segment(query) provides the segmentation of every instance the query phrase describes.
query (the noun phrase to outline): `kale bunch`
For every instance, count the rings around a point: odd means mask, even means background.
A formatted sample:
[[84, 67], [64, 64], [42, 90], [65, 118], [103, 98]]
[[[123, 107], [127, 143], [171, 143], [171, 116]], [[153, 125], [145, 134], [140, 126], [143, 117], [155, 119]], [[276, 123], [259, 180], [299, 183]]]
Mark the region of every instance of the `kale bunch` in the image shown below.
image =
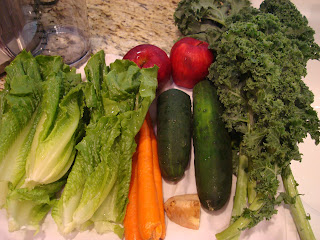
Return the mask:
[[253, 8], [249, 0], [181, 0], [178, 5], [174, 15], [174, 20], [179, 30], [183, 35], [193, 37], [208, 42], [211, 48], [215, 53], [216, 42], [220, 41], [221, 34], [227, 30], [229, 25], [237, 21], [245, 21], [249, 20], [251, 16], [262, 12], [272, 14], [279, 18], [282, 31], [300, 50], [303, 54], [306, 62], [310, 59], [319, 59], [320, 46], [314, 42], [314, 30], [308, 25], [308, 21], [290, 0], [266, 0], [262, 2], [259, 9]]
[[[314, 235], [308, 222], [290, 168], [290, 160], [302, 160], [298, 146], [309, 133], [317, 145], [320, 140], [320, 122], [316, 112], [311, 105], [314, 100], [314, 96], [302, 79], [306, 74], [306, 64], [309, 59], [319, 59], [319, 47], [314, 41], [313, 35], [304, 18], [289, 0], [267, 0], [262, 3], [261, 10], [249, 7], [227, 19], [227, 28], [213, 45], [216, 52], [216, 60], [210, 67], [209, 79], [215, 84], [220, 100], [225, 108], [222, 117], [230, 132], [235, 132], [240, 136], [239, 155], [239, 171], [246, 172], [244, 168], [248, 167], [247, 176], [238, 175], [237, 186], [244, 185], [246, 189], [237, 189], [234, 204], [234, 222], [224, 231], [216, 235], [217, 239], [226, 239], [239, 235], [240, 229], [254, 226], [264, 219], [270, 219], [272, 215], [276, 213], [275, 206], [284, 201], [290, 205], [301, 239], [314, 239]], [[279, 180], [278, 175], [282, 178], [287, 193], [278, 194]], [[286, 11], [272, 13], [272, 6], [280, 6], [283, 2]], [[302, 25], [293, 24], [288, 16], [295, 16], [295, 20]], [[306, 29], [306, 33], [297, 29]]]

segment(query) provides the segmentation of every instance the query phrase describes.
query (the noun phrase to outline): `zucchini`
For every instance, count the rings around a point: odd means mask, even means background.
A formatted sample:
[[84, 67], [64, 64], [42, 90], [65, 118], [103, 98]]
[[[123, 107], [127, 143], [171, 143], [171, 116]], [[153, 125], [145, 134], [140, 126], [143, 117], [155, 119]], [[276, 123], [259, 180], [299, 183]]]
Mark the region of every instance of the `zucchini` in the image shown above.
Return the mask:
[[179, 180], [182, 178], [190, 160], [192, 131], [191, 130], [192, 123], [191, 122], [192, 115], [191, 110], [191, 100], [189, 95], [182, 91], [177, 89], [169, 89], [159, 95], [157, 102], [157, 128], [158, 150], [159, 163], [162, 176], [165, 180], [174, 182]]
[[222, 106], [218, 99], [216, 90], [212, 83], [207, 80], [203, 80], [194, 86], [193, 91], [193, 134], [194, 156], [195, 175], [197, 192], [202, 206], [209, 211], [217, 210], [223, 207], [230, 197], [232, 181], [232, 156], [231, 141], [229, 135], [221, 118]]

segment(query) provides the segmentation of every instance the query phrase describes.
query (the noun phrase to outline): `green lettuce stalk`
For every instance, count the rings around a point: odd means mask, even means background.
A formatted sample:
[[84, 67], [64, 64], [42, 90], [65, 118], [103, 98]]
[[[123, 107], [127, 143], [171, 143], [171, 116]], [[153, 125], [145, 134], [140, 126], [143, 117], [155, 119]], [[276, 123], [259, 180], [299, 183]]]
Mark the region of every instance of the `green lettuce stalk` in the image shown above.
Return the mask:
[[41, 70], [42, 76], [45, 80], [42, 86], [43, 91], [41, 103], [39, 107], [39, 113], [37, 127], [33, 139], [30, 151], [27, 158], [26, 165], [26, 174], [25, 187], [32, 188], [38, 185], [51, 183], [60, 179], [69, 169], [74, 160], [76, 152], [75, 147], [78, 135], [81, 129], [81, 122], [83, 107], [83, 94], [80, 74], [76, 74], [74, 69], [71, 70], [68, 65], [64, 65], [61, 57], [39, 56], [36, 59]]
[[25, 186], [32, 188], [37, 185], [51, 183], [60, 179], [69, 169], [75, 157], [75, 148], [78, 125], [82, 116], [82, 101], [81, 84], [73, 88], [60, 100], [63, 77], [62, 72], [61, 75], [50, 75], [44, 85], [44, 91], [43, 100], [40, 109], [41, 115], [39, 121], [28, 156], [26, 166], [26, 181]]
[[60, 191], [65, 183], [64, 175], [66, 175], [74, 159], [75, 153], [75, 145], [81, 135], [82, 123], [82, 118], [83, 95], [80, 75], [76, 74], [75, 70], [64, 64], [61, 57], [45, 56], [34, 57], [26, 51], [22, 51], [6, 69], [7, 75], [5, 89], [0, 94], [0, 135], [1, 139], [0, 146], [0, 184], [1, 206], [6, 208], [10, 232], [24, 228], [38, 230], [42, 220], [49, 211], [56, 198], [56, 194]]
[[60, 199], [52, 210], [52, 216], [57, 224], [59, 229], [62, 233], [67, 234], [76, 229], [83, 230], [92, 224], [99, 234], [112, 230], [121, 237], [123, 233], [122, 224], [128, 199], [131, 171], [131, 159], [136, 147], [135, 138], [145, 118], [147, 112], [154, 98], [157, 85], [157, 67], [146, 69], [141, 69], [133, 62], [126, 60], [118, 60], [106, 67], [104, 51], [100, 51], [91, 57], [85, 68], [86, 77], [88, 81], [84, 89], [86, 106], [90, 111], [90, 122], [86, 130], [86, 135], [76, 147], [78, 151], [75, 162], [70, 173], [64, 190]]
[[39, 67], [36, 61], [30, 53], [24, 51], [18, 55], [6, 69], [7, 75], [5, 89], [0, 92], [1, 97], [0, 114], [0, 171], [1, 199], [0, 206], [4, 206], [8, 190], [8, 184], [10, 183], [15, 187], [21, 180], [25, 173], [25, 163], [32, 139], [32, 131], [35, 127], [34, 121], [36, 117], [38, 108], [41, 98], [42, 91], [41, 87], [42, 81]]

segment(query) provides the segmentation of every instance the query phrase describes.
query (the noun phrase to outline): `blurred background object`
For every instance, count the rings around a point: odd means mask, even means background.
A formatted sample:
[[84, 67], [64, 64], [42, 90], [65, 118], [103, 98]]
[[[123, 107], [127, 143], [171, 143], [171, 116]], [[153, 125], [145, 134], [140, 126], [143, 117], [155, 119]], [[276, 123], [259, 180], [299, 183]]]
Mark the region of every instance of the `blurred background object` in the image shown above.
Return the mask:
[[66, 63], [72, 66], [78, 66], [84, 63], [92, 52], [90, 50], [89, 31], [86, 0], [57, 0], [51, 1], [47, 0], [0, 0], [0, 73], [4, 72], [4, 68], [21, 50], [25, 49], [35, 55], [41, 54], [46, 55], [59, 55], [63, 57]]
[[0, 0], [0, 69], [0, 73], [2, 73], [5, 67], [21, 50], [25, 49], [31, 52], [36, 55], [39, 50], [43, 36], [43, 30], [41, 25], [39, 21], [40, 19], [38, 5], [32, 1], [26, 0]]
[[58, 55], [63, 57], [66, 64], [76, 67], [80, 66], [87, 60], [90, 55], [91, 51], [89, 36], [90, 31], [89, 30], [86, 0], [70, 0], [46, 1], [42, 0], [37, 2], [41, 15], [41, 24], [43, 27], [44, 37], [44, 41], [42, 41], [41, 54], [46, 55]]

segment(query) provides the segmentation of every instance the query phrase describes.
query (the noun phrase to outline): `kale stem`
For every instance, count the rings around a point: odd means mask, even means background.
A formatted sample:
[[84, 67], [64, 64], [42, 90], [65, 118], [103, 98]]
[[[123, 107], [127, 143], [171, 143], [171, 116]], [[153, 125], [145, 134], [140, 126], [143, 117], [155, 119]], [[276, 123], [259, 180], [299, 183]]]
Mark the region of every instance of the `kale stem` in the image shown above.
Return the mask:
[[286, 192], [290, 197], [295, 198], [295, 202], [292, 204], [290, 204], [290, 210], [298, 232], [301, 240], [314, 240], [316, 239], [313, 232], [305, 211], [300, 197], [297, 189], [297, 185], [296, 181], [295, 181], [291, 170], [289, 166], [282, 172], [281, 176]]
[[[239, 218], [226, 229], [219, 233], [215, 235], [217, 240], [229, 240], [238, 235], [239, 233], [240, 235], [241, 230], [245, 228], [251, 223], [252, 219], [241, 216], [240, 218]], [[257, 196], [251, 205], [249, 206], [249, 210], [253, 211], [257, 211], [263, 207], [264, 203], [264, 202], [258, 194]]]
[[[255, 189], [256, 185], [256, 181], [250, 177], [250, 173], [253, 169], [252, 162], [249, 158], [248, 163], [248, 170], [249, 174], [248, 183], [247, 188], [248, 186], [248, 203], [251, 204], [254, 200], [256, 197], [256, 193]], [[253, 111], [251, 107], [248, 107], [248, 118], [249, 122], [248, 127], [248, 131], [249, 133], [252, 129], [254, 125], [254, 116]]]
[[[256, 191], [255, 189], [256, 185], [256, 181], [252, 179], [249, 176], [248, 181], [248, 203], [251, 204], [254, 200], [256, 196]], [[250, 174], [250, 171], [252, 171], [252, 163], [249, 159], [248, 166], [248, 170]]]
[[[248, 160], [247, 156], [243, 155], [240, 155], [239, 160], [238, 172], [237, 177], [236, 190], [235, 194], [233, 207], [232, 212], [232, 217], [240, 216], [242, 213], [244, 208], [247, 207], [247, 187], [248, 179], [247, 172], [248, 164]], [[237, 235], [232, 238], [232, 240], [236, 240], [240, 238], [240, 233], [237, 234]], [[232, 218], [230, 223], [232, 224], [234, 222], [234, 218]]]

